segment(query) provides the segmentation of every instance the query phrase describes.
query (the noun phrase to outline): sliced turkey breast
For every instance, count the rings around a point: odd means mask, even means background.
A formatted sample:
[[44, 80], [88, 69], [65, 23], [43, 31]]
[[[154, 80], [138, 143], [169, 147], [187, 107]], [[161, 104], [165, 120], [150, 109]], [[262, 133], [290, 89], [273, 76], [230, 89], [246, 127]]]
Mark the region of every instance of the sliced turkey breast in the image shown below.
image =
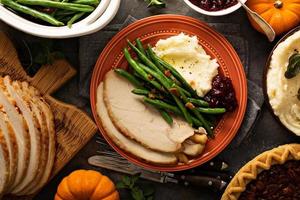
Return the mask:
[[28, 184], [32, 182], [36, 176], [38, 172], [39, 167], [41, 158], [41, 134], [40, 129], [38, 125], [38, 121], [31, 108], [30, 103], [27, 98], [14, 87], [13, 88], [12, 82], [9, 76], [5, 76], [7, 77], [4, 77], [4, 83], [10, 95], [16, 102], [16, 104], [20, 110], [24, 118], [29, 130], [30, 146], [31, 144], [30, 149], [29, 164], [26, 172], [22, 180], [11, 192], [13, 194], [17, 194], [28, 185]]
[[[12, 88], [19, 98], [22, 98], [23, 103], [25, 103], [27, 108], [31, 111], [31, 113], [34, 125], [39, 138], [38, 145], [39, 153], [35, 156], [39, 155], [38, 160], [37, 160], [34, 173], [27, 172], [31, 174], [31, 181], [29, 181], [25, 184], [24, 182], [22, 186], [18, 186], [21, 188], [17, 190], [16, 189], [13, 193], [17, 195], [24, 195], [28, 193], [24, 192], [24, 191], [30, 187], [36, 187], [36, 185], [39, 180], [39, 179], [44, 172], [44, 169], [47, 161], [48, 145], [48, 135], [47, 131], [45, 132], [47, 129], [46, 124], [46, 120], [42, 121], [42, 112], [40, 108], [38, 108], [38, 103], [33, 101], [35, 97], [31, 96], [29, 92], [22, 90], [21, 82], [17, 81], [13, 81], [12, 84]], [[33, 150], [33, 148], [30, 149]]]
[[18, 148], [15, 134], [13, 130], [6, 114], [2, 109], [3, 109], [3, 106], [0, 110], [0, 128], [5, 139], [7, 146], [9, 154], [9, 164], [10, 162], [9, 169], [9, 177], [7, 189], [8, 189], [9, 191], [10, 187], [14, 181], [17, 169], [17, 168]]
[[21, 114], [19, 109], [16, 105], [15, 101], [10, 95], [7, 91], [7, 89], [4, 84], [3, 79], [4, 78], [0, 78], [0, 103], [3, 107], [3, 109], [7, 114], [9, 120], [15, 133], [17, 143], [18, 147], [18, 159], [17, 170], [15, 178], [11, 188], [9, 189], [14, 189], [23, 179], [27, 170], [29, 161], [30, 145], [29, 135], [27, 126], [25, 120]]
[[38, 120], [38, 123], [41, 130], [41, 156], [42, 158], [39, 167], [37, 176], [35, 178], [32, 183], [28, 185], [25, 189], [18, 193], [18, 195], [23, 195], [30, 194], [32, 190], [36, 190], [37, 186], [38, 188], [42, 178], [44, 175], [45, 170], [47, 167], [49, 146], [49, 134], [47, 126], [47, 122], [46, 117], [42, 110], [42, 108], [40, 105], [41, 102], [39, 98], [40, 98], [39, 94], [31, 91], [28, 87], [22, 87], [23, 84], [18, 82], [14, 82], [13, 84], [15, 88], [17, 88], [19, 92], [20, 92], [27, 97], [30, 102], [30, 104]]
[[18, 193], [18, 195], [22, 195], [31, 194], [30, 190], [35, 190], [36, 187], [39, 186], [39, 183], [44, 174], [45, 168], [47, 167], [46, 165], [48, 161], [49, 141], [49, 136], [45, 114], [42, 112], [42, 108], [39, 105], [40, 102], [38, 102], [32, 98], [31, 100], [31, 107], [33, 108], [33, 112], [34, 112], [38, 119], [39, 125], [41, 128], [42, 137], [41, 138], [41, 161], [39, 167], [37, 176], [35, 178], [32, 183], [25, 188], [25, 189]]
[[104, 101], [111, 119], [116, 128], [123, 134], [128, 137], [137, 141], [143, 145], [154, 150], [165, 152], [178, 152], [181, 148], [181, 143], [186, 139], [194, 134], [194, 129], [187, 123], [180, 118], [174, 118], [172, 127], [162, 118], [157, 110], [145, 104], [140, 96], [135, 95], [130, 91], [134, 88], [128, 81], [116, 74], [111, 70], [106, 75], [104, 81]]
[[154, 163], [156, 164], [167, 165], [174, 164], [177, 162], [177, 158], [174, 154], [168, 153], [157, 152], [150, 149], [146, 148], [140, 144], [126, 137], [118, 131], [116, 127], [114, 125], [109, 117], [107, 110], [104, 103], [103, 96], [103, 83], [102, 83], [98, 86], [97, 93], [97, 109], [98, 115], [105, 130], [107, 135], [113, 140], [118, 147], [148, 162]]
[[10, 166], [9, 153], [8, 146], [7, 144], [3, 133], [1, 129], [0, 132], [0, 164], [1, 168], [0, 173], [0, 199], [2, 194], [3, 195], [6, 191], [7, 187], [9, 183]]
[[22, 82], [22, 90], [26, 91], [29, 94], [35, 99], [44, 116], [45, 116], [46, 121], [46, 125], [48, 136], [48, 144], [47, 161], [43, 174], [38, 183], [28, 191], [26, 191], [26, 194], [33, 194], [39, 190], [40, 190], [43, 185], [49, 180], [53, 167], [56, 153], [55, 144], [56, 139], [55, 138], [55, 132], [54, 117], [49, 105], [48, 104], [41, 96], [37, 90], [26, 82]]

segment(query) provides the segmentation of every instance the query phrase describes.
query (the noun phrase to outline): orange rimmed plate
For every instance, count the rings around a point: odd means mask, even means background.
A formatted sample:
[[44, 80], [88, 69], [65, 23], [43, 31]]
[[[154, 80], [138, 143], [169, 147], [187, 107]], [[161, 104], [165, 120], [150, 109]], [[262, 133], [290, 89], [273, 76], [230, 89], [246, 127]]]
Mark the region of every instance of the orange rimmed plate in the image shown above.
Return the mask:
[[[247, 102], [247, 83], [243, 67], [237, 53], [226, 39], [206, 24], [196, 19], [190, 17], [178, 15], [157, 15], [139, 20], [128, 26], [114, 36], [104, 49], [98, 59], [93, 72], [90, 89], [90, 96], [93, 115], [102, 135], [115, 150], [124, 157], [133, 163], [148, 169], [162, 171], [177, 171], [189, 169], [200, 165], [208, 161], [220, 153], [230, 142], [236, 134], [242, 122], [245, 113]], [[128, 64], [123, 53], [123, 48], [127, 46], [127, 39], [133, 41], [139, 37], [145, 45], [149, 43], [153, 45], [159, 40], [181, 33], [182, 32], [191, 35], [196, 35], [200, 43], [206, 51], [212, 58], [216, 58], [220, 66], [219, 73], [231, 78], [235, 90], [238, 103], [238, 107], [234, 112], [225, 114], [220, 121], [215, 129], [215, 138], [208, 141], [204, 153], [187, 164], [183, 164], [172, 166], [159, 166], [147, 163], [124, 151], [114, 144], [114, 142], [108, 137], [103, 128], [100, 120], [97, 115], [96, 108], [97, 87], [103, 79], [106, 73], [113, 68], [127, 68]]]

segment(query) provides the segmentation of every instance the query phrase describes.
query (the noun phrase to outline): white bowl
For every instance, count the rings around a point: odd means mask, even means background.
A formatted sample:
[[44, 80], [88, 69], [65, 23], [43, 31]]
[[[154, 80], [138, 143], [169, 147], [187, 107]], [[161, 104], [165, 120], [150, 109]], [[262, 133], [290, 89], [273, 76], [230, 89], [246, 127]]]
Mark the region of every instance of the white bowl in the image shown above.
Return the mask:
[[[185, 3], [194, 10], [198, 12], [199, 13], [210, 16], [221, 16], [229, 14], [235, 11], [241, 7], [241, 4], [239, 2], [233, 6], [229, 7], [225, 9], [223, 9], [219, 11], [207, 11], [203, 9], [200, 8], [192, 3], [188, 0], [184, 0]], [[243, 4], [244, 3], [248, 0], [242, 0]]]
[[84, 19], [76, 23], [70, 28], [66, 26], [60, 27], [41, 25], [30, 21], [26, 19], [21, 17], [0, 5], [0, 19], [6, 23], [26, 33], [41, 37], [50, 38], [68, 38], [86, 35], [98, 31], [104, 27], [113, 19], [117, 12], [119, 8], [121, 0], [101, 0], [101, 2], [95, 10], [88, 16]]

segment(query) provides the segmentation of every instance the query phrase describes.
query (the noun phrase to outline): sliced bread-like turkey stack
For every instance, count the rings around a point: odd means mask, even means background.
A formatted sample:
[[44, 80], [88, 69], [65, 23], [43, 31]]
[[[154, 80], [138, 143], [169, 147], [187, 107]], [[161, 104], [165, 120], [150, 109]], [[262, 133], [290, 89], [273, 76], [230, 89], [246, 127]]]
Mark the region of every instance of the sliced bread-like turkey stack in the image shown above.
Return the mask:
[[135, 95], [131, 92], [134, 88], [132, 84], [122, 77], [118, 76], [112, 69], [106, 75], [103, 82], [99, 85], [97, 93], [97, 112], [103, 127], [106, 133], [117, 146], [127, 152], [147, 162], [148, 162], [160, 165], [169, 165], [176, 164], [181, 154], [191, 156], [196, 156], [200, 154], [204, 148], [206, 140], [203, 144], [192, 140], [195, 134], [195, 130], [186, 122], [181, 118], [173, 116], [173, 124], [169, 125], [160, 115], [158, 111], [152, 107], [144, 103], [141, 96]]
[[16, 81], [12, 81], [9, 76], [4, 77], [0, 77], [0, 165], [1, 169], [0, 176], [0, 195], [12, 194], [17, 196], [34, 194], [42, 187], [49, 178], [54, 163], [55, 147], [55, 139], [53, 115], [49, 106], [41, 96], [38, 91], [26, 82]]

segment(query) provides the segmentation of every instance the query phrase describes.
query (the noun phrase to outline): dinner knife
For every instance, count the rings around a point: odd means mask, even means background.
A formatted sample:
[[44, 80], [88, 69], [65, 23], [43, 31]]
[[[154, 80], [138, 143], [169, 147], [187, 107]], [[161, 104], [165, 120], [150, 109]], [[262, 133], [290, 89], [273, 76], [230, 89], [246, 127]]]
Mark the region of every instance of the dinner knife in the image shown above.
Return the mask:
[[131, 163], [124, 159], [117, 159], [113, 157], [100, 155], [96, 155], [89, 158], [88, 161], [89, 164], [97, 167], [101, 167], [107, 169], [115, 171], [132, 175], [139, 174], [141, 178], [152, 181], [162, 183], [171, 183], [178, 184], [186, 186], [190, 186], [199, 187], [209, 188], [215, 191], [223, 191], [227, 185], [227, 182], [220, 179], [208, 176], [203, 176], [187, 174], [177, 174], [165, 172], [154, 171], [146, 170]]

